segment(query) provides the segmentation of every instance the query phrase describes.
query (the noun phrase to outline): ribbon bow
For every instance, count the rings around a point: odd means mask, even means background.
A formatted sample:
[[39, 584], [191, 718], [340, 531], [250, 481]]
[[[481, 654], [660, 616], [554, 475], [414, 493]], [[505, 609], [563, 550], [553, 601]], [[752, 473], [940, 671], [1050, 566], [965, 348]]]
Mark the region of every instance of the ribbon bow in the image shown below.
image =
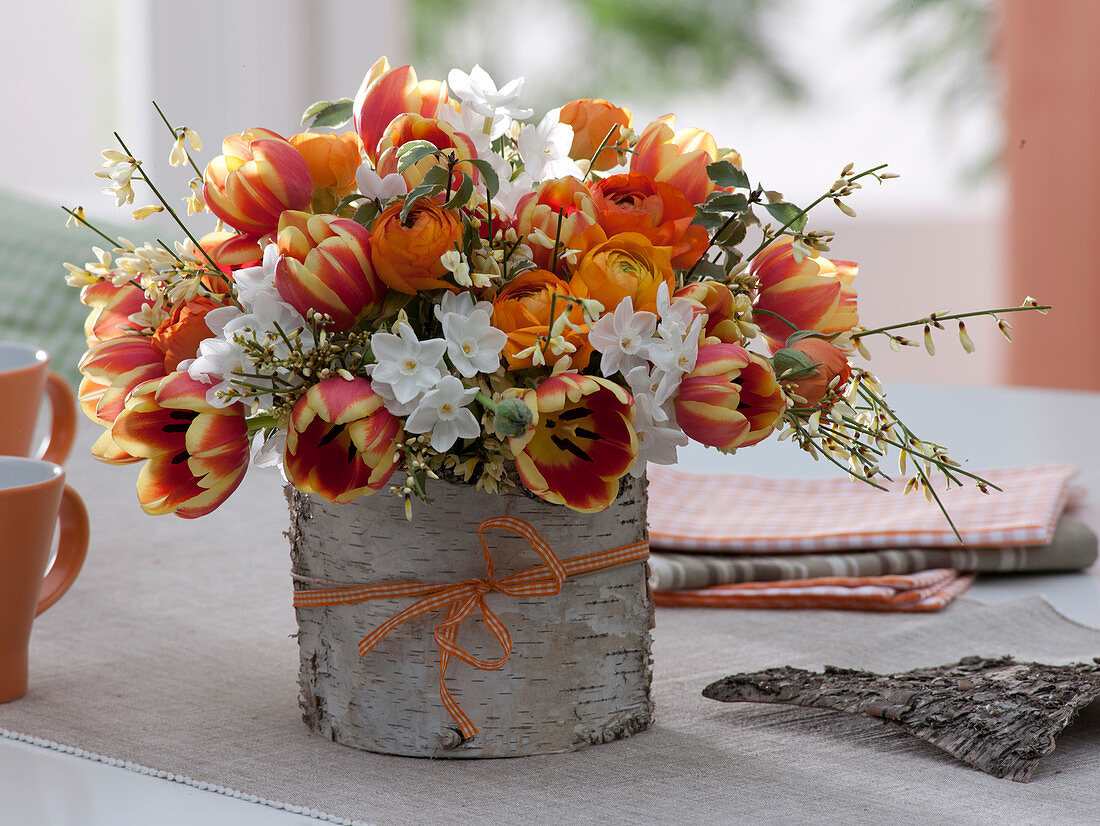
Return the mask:
[[[481, 670], [499, 670], [509, 659], [512, 649], [511, 638], [505, 625], [486, 603], [485, 595], [492, 591], [514, 597], [549, 596], [559, 593], [566, 578], [647, 558], [648, 542], [644, 541], [563, 561], [528, 522], [510, 517], [491, 517], [479, 523], [478, 534], [484, 553], [486, 577], [449, 584], [434, 584], [411, 581], [375, 585], [299, 590], [294, 593], [294, 607], [354, 604], [374, 599], [401, 597], [423, 597], [378, 627], [358, 643], [358, 653], [363, 657], [393, 629], [414, 618], [443, 607], [447, 608], [446, 616], [435, 626], [433, 636], [440, 653], [440, 698], [466, 739], [475, 735], [478, 729], [451, 696], [444, 680], [451, 655]], [[499, 579], [495, 578], [495, 566], [485, 535], [488, 530], [509, 530], [526, 539], [532, 549], [545, 563]], [[480, 610], [483, 621], [501, 646], [504, 655], [495, 660], [475, 657], [456, 643], [459, 626], [476, 609]]]

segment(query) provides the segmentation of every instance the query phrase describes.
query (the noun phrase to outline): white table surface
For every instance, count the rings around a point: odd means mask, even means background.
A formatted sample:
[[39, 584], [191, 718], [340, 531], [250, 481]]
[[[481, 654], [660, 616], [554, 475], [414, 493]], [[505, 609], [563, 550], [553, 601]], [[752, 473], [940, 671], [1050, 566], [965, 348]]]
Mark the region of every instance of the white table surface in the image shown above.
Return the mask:
[[[0, 739], [0, 826], [127, 826], [131, 824], [269, 826], [318, 823], [316, 819], [233, 798], [32, 745]], [[915, 432], [948, 446], [954, 458], [977, 470], [1042, 462], [1071, 462], [1083, 469], [1077, 480], [1091, 492], [1078, 517], [1100, 531], [1100, 451], [1091, 428], [1100, 420], [1100, 394], [1063, 391], [899, 385], [888, 388], [889, 398]], [[982, 576], [966, 596], [991, 602], [1041, 594], [1068, 618], [1100, 629], [1100, 565], [1083, 574]], [[788, 443], [765, 443], [731, 457], [700, 449], [685, 449], [681, 454], [681, 467], [701, 471], [724, 471], [779, 477], [830, 478], [838, 470], [825, 462], [815, 463]]]

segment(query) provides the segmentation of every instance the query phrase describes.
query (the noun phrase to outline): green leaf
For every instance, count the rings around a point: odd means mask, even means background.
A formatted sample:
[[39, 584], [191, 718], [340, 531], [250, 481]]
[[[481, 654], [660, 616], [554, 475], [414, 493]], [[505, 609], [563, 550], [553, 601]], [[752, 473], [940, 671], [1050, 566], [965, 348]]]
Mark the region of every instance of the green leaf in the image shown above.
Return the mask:
[[447, 202], [443, 207], [447, 209], [458, 209], [465, 205], [470, 199], [473, 193], [473, 182], [471, 177], [461, 172], [457, 172], [461, 177], [462, 181], [458, 189]]
[[764, 207], [774, 219], [780, 222], [784, 227], [788, 227], [796, 232], [800, 232], [805, 229], [807, 222], [807, 215], [793, 204], [786, 202], [780, 202], [771, 204], [763, 204]]
[[742, 242], [746, 236], [746, 229], [745, 224], [741, 221], [733, 221], [722, 230], [720, 234], [713, 238], [713, 243], [723, 248], [732, 247]]
[[702, 207], [697, 207], [696, 216], [692, 223], [699, 225], [711, 232], [719, 227], [724, 223], [725, 219], [720, 213], [703, 211]]
[[369, 229], [377, 218], [380, 213], [378, 206], [373, 200], [368, 200], [356, 210], [352, 218], [357, 223]]
[[312, 129], [320, 127], [337, 128], [343, 126], [352, 119], [353, 111], [353, 101], [349, 98], [342, 98], [334, 101], [318, 101], [306, 109], [301, 120], [302, 125]]
[[417, 201], [423, 198], [428, 198], [433, 197], [443, 191], [444, 187], [438, 184], [434, 184], [428, 185], [422, 184], [411, 191], [406, 195], [400, 216], [400, 219], [403, 224], [407, 221], [408, 216]]
[[747, 175], [741, 168], [728, 161], [720, 161], [707, 165], [707, 173], [710, 178], [717, 186], [726, 187], [749, 189], [750, 183]]
[[466, 161], [475, 167], [481, 174], [488, 192], [488, 197], [490, 200], [496, 195], [499, 190], [499, 177], [488, 161], [481, 159], [467, 159]]
[[397, 151], [398, 163], [398, 172], [402, 173], [408, 168], [423, 158], [441, 151], [435, 145], [427, 141], [417, 140], [402, 145]]
[[729, 212], [744, 213], [748, 208], [748, 200], [746, 196], [741, 194], [733, 194], [722, 192], [714, 192], [700, 208], [708, 212]]

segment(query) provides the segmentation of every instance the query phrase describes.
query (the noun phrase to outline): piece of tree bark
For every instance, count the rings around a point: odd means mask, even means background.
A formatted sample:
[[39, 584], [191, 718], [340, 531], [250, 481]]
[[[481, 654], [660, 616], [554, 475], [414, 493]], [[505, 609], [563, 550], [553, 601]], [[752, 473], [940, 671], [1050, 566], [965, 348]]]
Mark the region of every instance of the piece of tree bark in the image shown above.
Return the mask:
[[827, 666], [821, 674], [787, 666], [726, 677], [705, 687], [703, 696], [720, 701], [777, 703], [833, 709], [885, 719], [993, 776], [1027, 782], [1041, 758], [1055, 750], [1055, 737], [1100, 694], [1100, 656], [1091, 663], [1056, 665], [1017, 662], [1010, 657], [991, 659], [972, 656], [953, 664], [887, 675]]
[[[485, 599], [507, 629], [513, 645], [511, 657], [500, 670], [481, 670], [452, 658], [446, 674], [447, 687], [480, 731], [466, 740], [439, 698], [439, 652], [432, 631], [447, 613], [442, 608], [400, 625], [362, 658], [356, 643], [416, 600], [408, 598], [379, 599], [357, 604], [298, 608], [301, 704], [306, 723], [318, 734], [344, 744], [376, 752], [428, 757], [498, 757], [567, 751], [632, 735], [649, 727], [652, 718], [650, 636], [653, 613], [646, 562], [641, 561], [570, 577], [556, 596], [512, 597], [491, 591]], [[602, 513], [580, 514], [514, 490], [496, 496], [438, 479], [430, 487], [435, 504], [415, 507], [412, 521], [406, 521], [402, 499], [384, 492], [340, 506], [289, 488], [291, 559], [295, 576], [331, 583], [362, 585], [407, 581], [451, 584], [487, 576], [477, 525], [486, 517], [509, 516], [529, 522], [562, 560], [633, 544], [646, 538], [646, 481], [626, 479], [616, 502]], [[521, 536], [491, 530], [488, 540], [499, 578], [542, 563]], [[462, 625], [457, 642], [478, 657], [495, 658], [502, 652], [475, 610]]]

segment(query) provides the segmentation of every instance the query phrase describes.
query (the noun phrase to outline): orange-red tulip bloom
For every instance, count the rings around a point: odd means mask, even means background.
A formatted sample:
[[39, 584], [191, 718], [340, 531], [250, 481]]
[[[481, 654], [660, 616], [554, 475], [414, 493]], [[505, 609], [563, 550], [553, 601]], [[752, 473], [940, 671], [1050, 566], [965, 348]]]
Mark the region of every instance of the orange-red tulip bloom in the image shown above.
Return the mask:
[[441, 104], [447, 100], [446, 86], [439, 81], [431, 80], [418, 82], [415, 70], [410, 66], [391, 68], [386, 58], [382, 57], [368, 71], [353, 102], [353, 125], [371, 162], [377, 162], [379, 155], [378, 145], [390, 124], [397, 117], [406, 113], [413, 113], [426, 117], [435, 117]]

